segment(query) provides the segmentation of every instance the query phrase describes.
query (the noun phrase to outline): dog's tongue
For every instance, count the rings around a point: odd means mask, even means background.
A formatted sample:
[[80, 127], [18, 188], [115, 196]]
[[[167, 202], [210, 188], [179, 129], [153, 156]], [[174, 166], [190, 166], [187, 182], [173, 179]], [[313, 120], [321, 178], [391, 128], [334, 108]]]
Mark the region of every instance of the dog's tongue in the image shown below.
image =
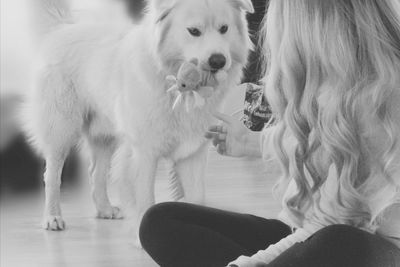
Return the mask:
[[227, 75], [226, 71], [222, 71], [222, 70], [215, 73], [213, 73], [209, 71], [204, 71], [202, 74], [202, 79], [201, 86], [207, 86], [216, 87], [226, 80], [227, 79]]
[[211, 72], [207, 71], [203, 71], [202, 74], [202, 79], [201, 86], [211, 86], [213, 87], [217, 85], [216, 81], [213, 76]]

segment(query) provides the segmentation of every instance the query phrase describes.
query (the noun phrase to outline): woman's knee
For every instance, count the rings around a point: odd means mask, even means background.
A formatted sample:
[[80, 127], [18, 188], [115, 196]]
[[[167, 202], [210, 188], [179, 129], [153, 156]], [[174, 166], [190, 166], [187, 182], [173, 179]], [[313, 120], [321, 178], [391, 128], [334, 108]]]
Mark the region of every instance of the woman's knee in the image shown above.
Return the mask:
[[333, 225], [324, 228], [314, 234], [307, 242], [306, 246], [308, 250], [314, 252], [313, 255], [321, 255], [332, 262], [337, 262], [338, 264], [333, 266], [396, 266], [400, 261], [400, 254], [398, 248], [393, 244], [378, 235], [347, 225]]
[[321, 250], [327, 250], [342, 251], [348, 253], [354, 252], [355, 253], [364, 253], [372, 257], [376, 254], [380, 254], [383, 258], [386, 252], [389, 256], [392, 254], [399, 258], [399, 250], [393, 244], [381, 237], [358, 228], [346, 225], [332, 225], [322, 229], [314, 234], [309, 240], [312, 247], [317, 247]]
[[166, 227], [165, 223], [167, 219], [171, 217], [172, 211], [175, 207], [177, 203], [175, 202], [166, 202], [164, 203], [160, 203], [153, 206], [146, 211], [141, 221], [139, 229], [139, 237], [142, 245], [146, 248], [145, 246], [154, 239], [156, 234], [164, 227]]
[[336, 225], [331, 225], [324, 228], [323, 228], [317, 232], [316, 232], [314, 236], [316, 237], [330, 240], [338, 238], [341, 238], [342, 236], [357, 235], [364, 233], [365, 232], [357, 228], [347, 225], [338, 224]]
[[318, 246], [327, 247], [325, 246], [331, 247], [335, 247], [339, 248], [347, 245], [350, 246], [355, 244], [359, 245], [363, 243], [362, 241], [369, 238], [371, 234], [357, 228], [347, 225], [343, 225], [337, 224], [339, 225], [334, 225], [328, 226], [316, 232], [309, 240], [314, 243], [318, 243]]

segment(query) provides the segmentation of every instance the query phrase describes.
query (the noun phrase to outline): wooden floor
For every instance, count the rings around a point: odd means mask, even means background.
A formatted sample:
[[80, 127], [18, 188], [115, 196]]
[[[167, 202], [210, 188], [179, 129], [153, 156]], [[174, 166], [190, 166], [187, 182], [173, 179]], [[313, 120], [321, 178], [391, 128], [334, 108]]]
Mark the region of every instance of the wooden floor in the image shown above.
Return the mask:
[[[94, 218], [94, 208], [88, 192], [87, 186], [82, 186], [78, 189], [64, 189], [62, 199], [63, 216], [67, 224], [67, 229], [62, 232], [50, 232], [42, 230], [40, 226], [43, 202], [43, 196], [10, 197], [1, 201], [1, 222], [0, 267], [6, 267], [113, 267], [150, 267], [157, 266], [146, 254], [143, 250], [137, 249], [134, 244], [132, 226], [127, 220], [107, 221]], [[207, 173], [206, 185], [207, 189], [207, 205], [271, 218], [275, 216], [279, 209], [279, 203], [272, 198], [271, 189], [279, 173], [277, 166], [256, 160], [233, 159], [219, 156], [215, 151], [210, 151], [210, 161]], [[157, 177], [156, 193], [158, 202], [169, 200], [168, 184], [165, 165], [161, 164]]]

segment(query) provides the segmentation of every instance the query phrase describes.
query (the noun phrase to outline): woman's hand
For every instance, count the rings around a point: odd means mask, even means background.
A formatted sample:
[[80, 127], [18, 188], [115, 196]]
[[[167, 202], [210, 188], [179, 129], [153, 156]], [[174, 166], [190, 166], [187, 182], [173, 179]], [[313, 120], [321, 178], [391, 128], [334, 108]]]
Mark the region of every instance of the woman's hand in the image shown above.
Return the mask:
[[243, 125], [243, 123], [230, 116], [217, 112], [216, 111], [213, 115], [218, 119], [222, 121], [222, 125], [215, 125], [210, 127], [208, 131], [205, 135], [206, 138], [212, 140], [214, 146], [216, 147], [219, 154], [234, 157], [242, 157], [246, 156], [253, 157], [261, 157], [260, 144], [260, 133], [252, 132]]

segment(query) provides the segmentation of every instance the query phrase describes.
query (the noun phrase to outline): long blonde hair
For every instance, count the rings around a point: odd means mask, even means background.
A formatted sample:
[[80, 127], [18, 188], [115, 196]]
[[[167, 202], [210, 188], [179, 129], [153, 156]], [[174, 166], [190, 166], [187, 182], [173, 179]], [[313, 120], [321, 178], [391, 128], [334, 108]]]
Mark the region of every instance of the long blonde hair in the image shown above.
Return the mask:
[[[326, 180], [329, 166], [334, 166], [337, 173], [338, 189], [336, 199], [336, 215], [342, 222], [356, 225], [373, 222], [379, 213], [394, 202], [400, 182], [391, 177], [390, 172], [399, 136], [387, 104], [393, 93], [400, 91], [400, 2], [396, 0], [271, 0], [263, 31], [265, 52], [268, 68], [265, 80], [267, 97], [279, 120], [277, 133], [274, 138], [275, 146], [285, 173], [279, 184], [285, 184], [293, 178], [298, 186], [298, 193], [286, 203], [293, 214], [298, 217], [304, 216], [302, 210], [313, 205], [314, 194]], [[376, 176], [376, 168], [370, 165], [368, 146], [361, 133], [361, 116], [365, 120], [378, 121], [387, 137], [388, 142], [382, 157], [373, 162], [380, 174]], [[392, 189], [380, 195], [381, 204], [373, 206], [366, 203], [372, 194], [377, 194], [376, 185]], [[288, 131], [297, 139], [297, 145], [291, 153], [283, 145], [283, 139]]]

